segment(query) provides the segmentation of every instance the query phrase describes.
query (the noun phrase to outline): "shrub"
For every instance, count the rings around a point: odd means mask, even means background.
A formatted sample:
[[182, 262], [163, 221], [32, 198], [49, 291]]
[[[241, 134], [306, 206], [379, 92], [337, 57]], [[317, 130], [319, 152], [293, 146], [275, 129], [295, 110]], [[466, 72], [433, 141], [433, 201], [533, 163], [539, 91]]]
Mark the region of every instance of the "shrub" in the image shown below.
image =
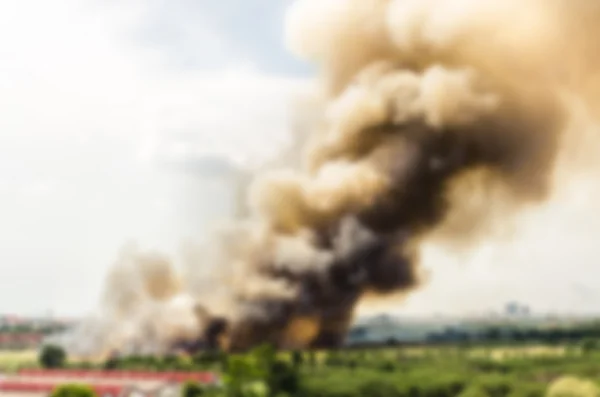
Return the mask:
[[594, 351], [598, 350], [599, 345], [598, 340], [594, 339], [585, 339], [581, 344], [581, 349], [582, 353], [587, 354], [588, 354]]
[[69, 384], [67, 385], [63, 385], [58, 387], [52, 392], [51, 397], [98, 397], [91, 387], [86, 385]]
[[516, 389], [515, 384], [515, 380], [510, 377], [495, 374], [493, 375], [489, 375], [483, 376], [476, 380], [474, 384], [479, 387], [484, 391], [491, 397], [506, 397]]
[[394, 372], [395, 368], [396, 370], [396, 365], [393, 361], [387, 360], [380, 363], [379, 363], [378, 367], [380, 371], [387, 372]]
[[39, 362], [42, 367], [51, 369], [54, 368], [61, 368], [65, 366], [66, 360], [66, 353], [62, 347], [54, 345], [46, 345], [41, 350], [39, 358]]
[[181, 397], [198, 397], [202, 395], [204, 390], [200, 384], [196, 382], [188, 381], [182, 387], [181, 393]]

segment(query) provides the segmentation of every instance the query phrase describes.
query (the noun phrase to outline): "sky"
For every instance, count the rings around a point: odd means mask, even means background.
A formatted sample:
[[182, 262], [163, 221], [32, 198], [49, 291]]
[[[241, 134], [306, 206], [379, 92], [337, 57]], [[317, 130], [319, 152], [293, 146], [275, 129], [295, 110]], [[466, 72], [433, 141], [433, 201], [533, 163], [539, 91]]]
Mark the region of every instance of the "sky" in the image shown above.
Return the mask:
[[[232, 212], [232, 182], [236, 167], [273, 155], [286, 141], [289, 100], [314, 70], [287, 53], [282, 38], [284, 12], [292, 0], [22, 0], [0, 2], [0, 313], [82, 315], [95, 306], [105, 274], [123, 245], [132, 241], [146, 248], [174, 254], [184, 241], [200, 238]], [[442, 269], [428, 292], [406, 302], [416, 312], [439, 312], [448, 309], [449, 296], [476, 311], [497, 308], [513, 297], [531, 298], [527, 292], [540, 274], [534, 266], [528, 272], [503, 267], [499, 250], [481, 251], [492, 267]], [[574, 281], [557, 294], [550, 283], [539, 283], [536, 308], [549, 309], [598, 298], [585, 279]], [[460, 283], [442, 285], [455, 277]]]
[[[27, 0], [16, 2], [0, 2], [0, 270], [0, 313], [79, 315], [95, 304], [104, 275], [122, 245], [133, 240], [144, 248], [174, 253], [183, 241], [203, 235], [208, 227], [231, 213], [229, 176], [236, 164], [267, 155], [279, 144], [283, 144], [281, 131], [286, 127], [285, 99], [296, 80], [307, 75], [307, 66], [288, 56], [280, 39], [286, 2], [231, 0], [227, 1], [181, 0], [52, 0]], [[274, 147], [267, 147], [255, 137], [269, 138]]]

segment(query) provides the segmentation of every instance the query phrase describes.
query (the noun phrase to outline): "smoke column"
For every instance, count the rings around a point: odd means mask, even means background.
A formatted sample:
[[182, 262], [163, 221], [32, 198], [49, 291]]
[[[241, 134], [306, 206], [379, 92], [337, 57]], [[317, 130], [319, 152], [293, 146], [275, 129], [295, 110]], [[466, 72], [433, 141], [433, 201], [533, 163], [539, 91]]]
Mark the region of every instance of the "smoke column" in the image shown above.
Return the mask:
[[[160, 351], [183, 339], [231, 349], [243, 349], [268, 341], [280, 347], [335, 346], [342, 341], [358, 304], [375, 297], [400, 299], [424, 282], [419, 259], [423, 243], [432, 240], [469, 247], [489, 237], [499, 218], [504, 222], [545, 201], [560, 188], [560, 180], [577, 167], [572, 156], [598, 115], [598, 76], [600, 51], [594, 41], [600, 21], [600, 3], [592, 1], [518, 0], [299, 0], [288, 13], [286, 38], [293, 53], [317, 65], [322, 117], [304, 134], [301, 166], [260, 172], [251, 185], [249, 197], [250, 214], [219, 234], [207, 247], [188, 252], [186, 272], [180, 278], [166, 259], [133, 252], [125, 255], [108, 279], [102, 313], [106, 331], [93, 342], [108, 349], [139, 344]], [[205, 264], [218, 272], [199, 273]]]

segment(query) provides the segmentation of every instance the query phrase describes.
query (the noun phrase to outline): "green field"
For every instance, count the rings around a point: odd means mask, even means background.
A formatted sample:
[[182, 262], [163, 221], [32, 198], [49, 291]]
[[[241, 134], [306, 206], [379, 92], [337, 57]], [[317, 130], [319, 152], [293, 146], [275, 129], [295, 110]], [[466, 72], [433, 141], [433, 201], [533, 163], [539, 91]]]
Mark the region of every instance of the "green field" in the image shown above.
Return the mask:
[[[600, 345], [594, 339], [577, 343], [554, 345], [535, 344], [482, 346], [402, 347], [347, 349], [328, 351], [269, 353], [269, 347], [263, 347], [246, 354], [202, 353], [189, 357], [176, 356], [164, 357], [129, 357], [111, 361], [110, 368], [149, 370], [213, 370], [222, 373], [227, 381], [225, 390], [211, 392], [212, 396], [253, 397], [454, 397], [565, 397], [571, 396], [600, 397]], [[7, 369], [36, 365], [36, 352], [0, 352], [0, 367]], [[246, 385], [267, 384], [269, 392], [262, 392], [257, 396], [245, 389]], [[86, 363], [86, 367], [108, 368], [108, 363]], [[80, 368], [83, 363], [70, 360], [68, 367]], [[566, 394], [555, 389], [561, 387]]]
[[19, 368], [24, 366], [28, 367], [37, 366], [37, 352], [33, 350], [15, 351], [4, 351], [0, 350], [0, 371], [13, 371]]
[[[520, 345], [419, 347], [395, 347], [306, 352], [286, 352], [278, 354], [272, 359], [280, 363], [274, 366], [264, 364], [264, 353], [259, 350], [246, 354], [212, 356], [204, 352], [192, 357], [142, 358], [126, 358], [112, 364], [116, 368], [130, 369], [183, 370], [213, 369], [223, 373], [235, 384], [252, 384], [263, 382], [274, 384], [275, 391], [266, 395], [277, 397], [293, 396], [309, 397], [485, 397], [600, 396], [600, 391], [595, 384], [600, 384], [600, 346], [593, 339], [583, 342], [559, 345], [527, 344]], [[552, 387], [583, 390], [585, 394], [547, 394]], [[234, 395], [246, 396], [238, 390]]]
[[[596, 383], [600, 380], [600, 354], [583, 350], [576, 346], [554, 346], [532, 345], [528, 346], [464, 347], [442, 347], [368, 349], [353, 351], [323, 352], [317, 355], [313, 366], [304, 364], [304, 387], [308, 395], [333, 396], [362, 396], [371, 394], [376, 396], [407, 397], [419, 396], [432, 397], [460, 396], [503, 397], [529, 397], [544, 396], [551, 384], [567, 376], [573, 376]], [[380, 395], [375, 390], [387, 391]]]

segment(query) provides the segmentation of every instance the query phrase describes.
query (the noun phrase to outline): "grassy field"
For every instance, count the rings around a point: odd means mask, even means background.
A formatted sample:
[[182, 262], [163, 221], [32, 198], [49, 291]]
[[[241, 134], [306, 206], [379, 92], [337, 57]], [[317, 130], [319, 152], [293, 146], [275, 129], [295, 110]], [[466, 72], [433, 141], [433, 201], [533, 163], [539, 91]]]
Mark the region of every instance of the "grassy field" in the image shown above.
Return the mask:
[[[367, 389], [376, 385], [377, 389], [387, 388], [390, 396], [463, 396], [462, 391], [467, 395], [499, 397], [543, 396], [555, 383], [566, 384], [566, 388], [581, 387], [595, 388], [600, 382], [600, 350], [587, 350], [575, 345], [538, 345], [472, 347], [464, 346], [369, 349], [323, 353], [319, 354], [313, 376], [308, 377], [309, 388], [316, 394], [321, 390], [328, 390], [324, 395], [343, 396], [368, 395]], [[600, 397], [600, 388], [591, 393], [583, 396]], [[363, 391], [355, 394], [355, 390]], [[575, 396], [580, 394], [567, 394]]]
[[[436, 347], [430, 346], [408, 347], [395, 347], [372, 349], [359, 349], [353, 350], [359, 352], [376, 352], [383, 357], [395, 357], [399, 352], [407, 357], [420, 357], [433, 355], [462, 354], [472, 357], [488, 356], [497, 359], [520, 357], [559, 357], [568, 354], [574, 354], [581, 353], [580, 347], [576, 346], [562, 345], [552, 346], [541, 344], [529, 344], [518, 346], [476, 346], [472, 347], [464, 346], [450, 346]], [[319, 356], [327, 353], [321, 352]]]
[[[346, 349], [301, 354], [301, 363], [298, 368], [300, 376], [300, 392], [288, 393], [289, 397], [513, 397], [538, 397], [555, 396], [547, 391], [556, 385], [567, 389], [580, 388], [588, 390], [587, 394], [566, 394], [570, 396], [600, 397], [600, 344], [593, 344], [586, 348], [580, 343], [557, 345], [530, 344], [503, 346], [388, 347], [382, 348]], [[216, 361], [210, 364], [200, 355], [192, 357], [148, 357], [122, 358], [114, 369], [167, 370], [228, 370]], [[37, 355], [35, 351], [14, 352], [0, 352], [0, 370], [14, 370], [20, 367], [36, 366]], [[243, 378], [244, 365], [232, 359], [241, 359], [252, 367], [258, 357], [251, 354], [230, 355], [226, 365]], [[285, 351], [277, 356], [287, 362], [292, 363], [297, 355]], [[68, 365], [77, 368], [82, 364], [72, 359]], [[102, 362], [91, 366], [102, 367]]]
[[[525, 346], [505, 346], [465, 348], [451, 347], [413, 347], [370, 349], [352, 351], [347, 354], [372, 352], [383, 359], [394, 359], [401, 357], [409, 360], [413, 359], [439, 356], [444, 357], [454, 355], [460, 355], [466, 358], [488, 358], [499, 361], [522, 358], [562, 357], [569, 355], [581, 355], [580, 349], [576, 347], [562, 346], [529, 345]], [[25, 366], [29, 367], [37, 366], [38, 352], [34, 350], [14, 351], [6, 351], [0, 350], [0, 370], [9, 370]], [[328, 356], [328, 352], [316, 352], [317, 361], [324, 362]], [[72, 364], [76, 365], [79, 360], [71, 360]]]
[[0, 350], [0, 371], [13, 371], [21, 367], [26, 366], [28, 367], [37, 366], [37, 358], [38, 354], [36, 350], [13, 351], [4, 351]]

